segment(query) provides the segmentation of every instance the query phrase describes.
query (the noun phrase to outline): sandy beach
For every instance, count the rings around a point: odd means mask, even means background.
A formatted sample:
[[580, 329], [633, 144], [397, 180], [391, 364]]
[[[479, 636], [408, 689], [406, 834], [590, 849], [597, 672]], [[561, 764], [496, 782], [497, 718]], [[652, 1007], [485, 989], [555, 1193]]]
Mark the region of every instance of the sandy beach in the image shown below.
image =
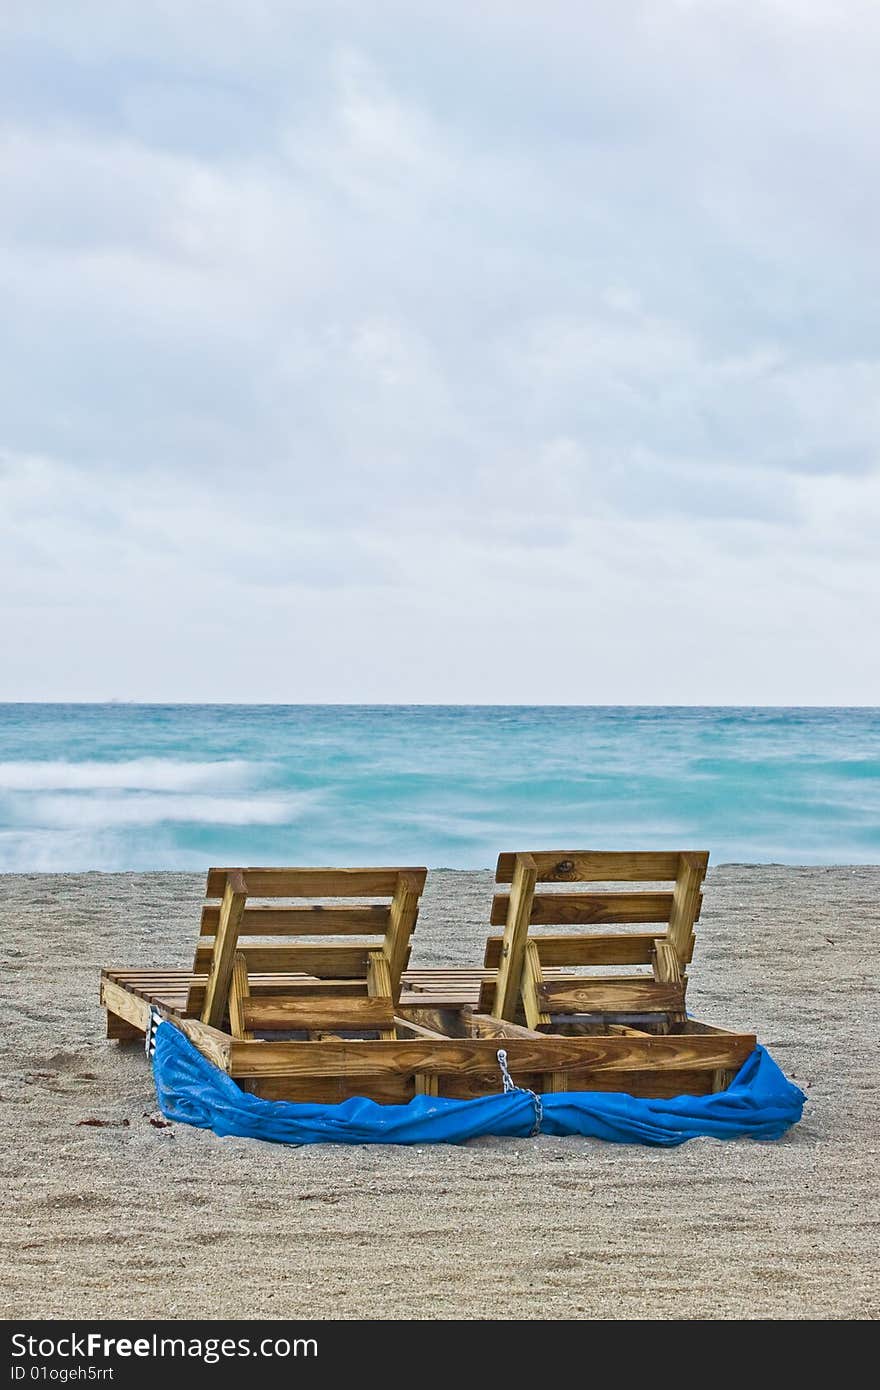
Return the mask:
[[[463, 1148], [324, 1147], [289, 1149], [175, 1126], [157, 1129], [150, 1073], [141, 1048], [105, 1042], [97, 990], [102, 965], [189, 965], [204, 879], [182, 874], [11, 875], [0, 878], [0, 920], [5, 968], [2, 1091], [4, 1116], [2, 1241], [8, 1318], [35, 1317], [650, 1318], [877, 1317], [880, 1208], [876, 947], [880, 908], [880, 867], [798, 868], [733, 866], [711, 870], [689, 993], [691, 1011], [720, 1025], [753, 1029], [809, 1097], [803, 1123], [773, 1145], [702, 1139], [668, 1152], [573, 1139], [485, 1140]], [[414, 964], [481, 960], [490, 890], [488, 873], [432, 872], [415, 941]]]

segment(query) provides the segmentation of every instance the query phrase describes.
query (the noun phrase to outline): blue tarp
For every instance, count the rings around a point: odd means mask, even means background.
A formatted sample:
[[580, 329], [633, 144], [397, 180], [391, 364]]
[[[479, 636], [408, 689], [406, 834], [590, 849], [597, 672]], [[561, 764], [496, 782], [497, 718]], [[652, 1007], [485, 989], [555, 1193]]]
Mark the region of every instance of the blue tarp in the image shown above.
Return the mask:
[[419, 1095], [405, 1105], [383, 1105], [365, 1098], [353, 1098], [335, 1105], [269, 1101], [245, 1092], [228, 1076], [206, 1059], [174, 1025], [164, 1020], [155, 1028], [154, 1077], [161, 1112], [170, 1120], [210, 1129], [220, 1136], [236, 1135], [292, 1144], [333, 1143], [459, 1143], [483, 1135], [526, 1137], [535, 1134], [590, 1136], [616, 1142], [674, 1146], [696, 1137], [776, 1139], [800, 1119], [805, 1096], [782, 1072], [764, 1048], [758, 1045], [725, 1091], [706, 1096], [665, 1099], [635, 1098], [622, 1093], [578, 1092], [546, 1094], [538, 1097], [520, 1088], [467, 1101]]

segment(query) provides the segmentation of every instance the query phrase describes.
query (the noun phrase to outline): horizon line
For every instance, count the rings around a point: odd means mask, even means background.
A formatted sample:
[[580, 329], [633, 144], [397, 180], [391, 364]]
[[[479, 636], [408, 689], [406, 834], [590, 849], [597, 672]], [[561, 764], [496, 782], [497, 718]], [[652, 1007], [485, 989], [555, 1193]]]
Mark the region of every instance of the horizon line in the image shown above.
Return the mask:
[[445, 701], [289, 701], [254, 700], [144, 700], [113, 697], [105, 699], [60, 700], [0, 700], [0, 707], [88, 707], [185, 708], [376, 709], [736, 709], [764, 710], [807, 709], [840, 710], [880, 710], [880, 704], [861, 703], [785, 702], [755, 703], [731, 702], [612, 702], [576, 703], [561, 701], [545, 702]]

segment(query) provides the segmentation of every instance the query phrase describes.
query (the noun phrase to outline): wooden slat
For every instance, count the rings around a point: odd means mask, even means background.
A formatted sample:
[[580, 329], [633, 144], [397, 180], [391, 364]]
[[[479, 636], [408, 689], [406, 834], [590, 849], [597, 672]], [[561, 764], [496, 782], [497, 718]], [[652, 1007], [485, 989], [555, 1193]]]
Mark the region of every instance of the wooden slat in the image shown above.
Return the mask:
[[503, 1019], [497, 1019], [490, 1015], [481, 1014], [471, 1009], [466, 1009], [463, 1014], [472, 1036], [484, 1038], [496, 1038], [500, 1039], [513, 1037], [540, 1038], [545, 1036], [533, 1030]]
[[418, 996], [427, 1003], [406, 1003], [402, 997], [396, 1013], [407, 1022], [412, 1022], [445, 1037], [467, 1036], [467, 1029], [464, 1024], [461, 1013], [462, 1006], [460, 1000], [453, 1001], [448, 1004], [441, 996], [435, 1003], [435, 996]]
[[[243, 943], [239, 947], [246, 960], [249, 974], [256, 972], [286, 971], [333, 978], [351, 978], [366, 975], [368, 959], [372, 947], [367, 944], [352, 945], [335, 943], [286, 945], [280, 946]], [[207, 969], [211, 959], [211, 946], [198, 946], [196, 956], [196, 971]]]
[[[673, 894], [665, 892], [608, 893], [597, 894], [536, 893], [532, 902], [530, 922], [534, 924], [583, 926], [596, 923], [604, 924], [663, 923], [668, 921], [673, 906]], [[494, 927], [506, 922], [510, 895], [498, 894], [493, 899], [490, 921]]]
[[[548, 1074], [565, 1077], [564, 1089], [571, 1091], [623, 1092], [632, 1096], [654, 1098], [670, 1098], [682, 1095], [705, 1095], [711, 1091], [713, 1072], [708, 1069], [697, 1070], [651, 1071], [622, 1070], [575, 1073], [565, 1072]], [[445, 1075], [439, 1079], [439, 1095], [451, 1098], [470, 1099], [493, 1093], [495, 1079], [489, 1074], [484, 1077], [473, 1075], [467, 1076]], [[546, 1074], [515, 1073], [514, 1078], [517, 1084], [540, 1092], [546, 1089]]]
[[536, 872], [535, 864], [529, 854], [517, 856], [510, 894], [507, 901], [500, 963], [492, 1011], [493, 1017], [513, 1019], [518, 1007], [527, 937]]
[[664, 937], [656, 939], [653, 961], [652, 960], [654, 977], [659, 982], [669, 984], [680, 984], [682, 979], [682, 968], [675, 950], [670, 941]]
[[206, 898], [219, 898], [223, 896], [227, 875], [237, 871], [244, 875], [248, 897], [255, 898], [392, 897], [400, 875], [405, 873], [423, 885], [427, 870], [423, 868], [275, 868], [250, 867], [241, 869], [211, 868], [207, 877]]
[[396, 1037], [393, 1022], [393, 1007], [394, 1003], [390, 964], [383, 950], [373, 950], [369, 956], [367, 974], [367, 989], [370, 996], [387, 1004], [391, 1012], [392, 1023], [380, 1035], [383, 1039], [392, 1040]]
[[527, 1025], [531, 1030], [550, 1023], [550, 1016], [543, 1010], [539, 994], [539, 988], [543, 982], [543, 972], [536, 943], [532, 940], [527, 940], [525, 953], [523, 961], [521, 994], [523, 1009]]
[[[388, 907], [379, 905], [349, 907], [322, 905], [292, 907], [245, 907], [239, 929], [240, 936], [308, 935], [384, 935], [388, 927], [390, 912]], [[220, 905], [210, 904], [202, 908], [200, 934], [204, 936], [215, 934], [219, 923]]]
[[680, 961], [684, 961], [690, 948], [694, 923], [699, 915], [701, 899], [700, 890], [708, 865], [708, 852], [688, 852], [681, 855], [678, 875], [673, 894], [673, 906], [670, 915], [667, 936]]
[[229, 997], [229, 1009], [230, 1029], [233, 1037], [244, 1040], [253, 1040], [253, 1035], [248, 1029], [244, 1016], [244, 1006], [250, 995], [246, 959], [240, 951], [235, 953]]
[[285, 995], [261, 999], [249, 998], [243, 1003], [243, 1019], [246, 1027], [255, 1030], [299, 1030], [332, 1029], [355, 1030], [388, 1029], [393, 1027], [393, 1006], [390, 999], [370, 998], [366, 996], [347, 998], [312, 998], [295, 995]]
[[688, 1017], [682, 1025], [679, 1031], [686, 1033], [693, 1033], [722, 1035], [729, 1033], [729, 1030], [710, 1025], [690, 1017]]
[[578, 1013], [640, 1013], [681, 1011], [684, 1007], [684, 988], [682, 984], [672, 985], [660, 984], [653, 979], [632, 977], [596, 977], [591, 979], [571, 977], [567, 979], [545, 981], [540, 984], [537, 991], [539, 1003], [549, 1014]]
[[439, 1039], [448, 1036], [429, 1028], [396, 1015], [394, 1019], [394, 1026], [396, 1033], [399, 1038], [411, 1037], [416, 1038]]
[[[551, 934], [533, 936], [542, 966], [579, 966], [652, 964], [656, 933], [579, 934]], [[495, 969], [500, 964], [502, 935], [490, 935], [487, 940], [484, 960], [486, 967]]]
[[221, 1024], [226, 1011], [240, 921], [245, 905], [247, 894], [242, 876], [233, 872], [227, 876], [220, 913], [220, 919], [213, 947], [207, 948], [208, 954], [207, 966], [208, 976], [201, 1015], [202, 1023], [216, 1027]]
[[[324, 1104], [338, 1103], [351, 1097], [366, 1095], [381, 1104], [401, 1104], [412, 1098], [414, 1090], [412, 1077], [401, 1076], [356, 1078], [303, 1078], [269, 1077], [245, 1083], [249, 1089], [267, 1099]], [[669, 1098], [681, 1095], [705, 1095], [711, 1090], [713, 1074], [709, 1069], [663, 1072], [618, 1071], [577, 1074], [564, 1073], [567, 1089], [574, 1091], [623, 1091], [634, 1096]], [[469, 1099], [497, 1093], [497, 1076], [490, 1073], [485, 1075], [444, 1075], [436, 1078], [438, 1095], [450, 1098]], [[542, 1078], [539, 1074], [516, 1073], [517, 1083], [541, 1091]]]
[[296, 1078], [281, 1076], [266, 1077], [245, 1082], [247, 1089], [267, 1100], [280, 1100], [316, 1104], [337, 1104], [354, 1097], [366, 1096], [381, 1104], [403, 1104], [411, 1100], [414, 1094], [413, 1077], [404, 1075], [393, 1075], [384, 1077], [356, 1078], [349, 1080], [343, 1077], [329, 1077], [323, 1076]]
[[[498, 1074], [496, 1039], [451, 1038], [442, 1040], [279, 1042], [230, 1042], [230, 1072], [235, 1077], [283, 1075], [292, 1077], [339, 1076], [358, 1077], [424, 1073]], [[511, 1073], [564, 1071], [577, 1073], [626, 1069], [652, 1071], [739, 1066], [755, 1047], [754, 1035], [668, 1035], [659, 1037], [604, 1036], [583, 1038], [548, 1036], [538, 1039], [508, 1038], [505, 1043]]]
[[411, 936], [417, 921], [420, 895], [424, 884], [424, 876], [420, 880], [417, 876], [403, 873], [398, 881], [389, 911], [388, 924], [383, 947], [389, 966], [392, 994], [395, 999], [399, 997], [401, 974], [409, 958]]
[[[494, 979], [495, 972], [476, 966], [451, 966], [432, 968], [420, 967], [408, 968], [403, 975], [404, 981], [412, 985], [434, 989], [440, 981], [444, 989], [448, 982], [476, 987], [484, 978]], [[101, 973], [103, 978], [109, 978], [117, 982], [134, 986], [159, 982], [185, 990], [195, 978], [203, 987], [204, 977], [196, 977], [192, 968], [133, 968], [105, 967]], [[262, 982], [276, 984], [279, 976], [257, 972], [250, 975], [252, 988]], [[294, 981], [297, 977], [295, 972], [289, 972], [289, 978]], [[368, 949], [376, 949], [375, 944], [371, 942]]]
[[[676, 879], [680, 852], [531, 851], [535, 863], [538, 882], [633, 882], [638, 881], [661, 882]], [[516, 855], [512, 853], [501, 853], [497, 862], [496, 883], [512, 883]]]

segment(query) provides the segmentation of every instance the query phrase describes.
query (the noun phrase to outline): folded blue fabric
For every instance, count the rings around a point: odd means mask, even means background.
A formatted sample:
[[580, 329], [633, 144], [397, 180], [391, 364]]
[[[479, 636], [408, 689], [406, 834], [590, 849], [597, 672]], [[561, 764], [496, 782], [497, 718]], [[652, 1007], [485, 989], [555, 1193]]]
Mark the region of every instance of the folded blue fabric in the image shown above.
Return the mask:
[[800, 1119], [805, 1096], [783, 1073], [763, 1047], [757, 1046], [726, 1090], [710, 1095], [655, 1099], [636, 1098], [623, 1093], [577, 1092], [547, 1094], [539, 1097], [520, 1088], [470, 1100], [418, 1096], [405, 1105], [383, 1105], [366, 1098], [353, 1098], [337, 1104], [273, 1102], [249, 1094], [206, 1059], [174, 1025], [162, 1020], [155, 1031], [154, 1078], [161, 1112], [170, 1120], [209, 1129], [221, 1136], [235, 1135], [291, 1144], [321, 1143], [384, 1144], [460, 1143], [483, 1135], [526, 1137], [534, 1134], [579, 1135], [623, 1143], [674, 1146], [696, 1137], [776, 1139]]

